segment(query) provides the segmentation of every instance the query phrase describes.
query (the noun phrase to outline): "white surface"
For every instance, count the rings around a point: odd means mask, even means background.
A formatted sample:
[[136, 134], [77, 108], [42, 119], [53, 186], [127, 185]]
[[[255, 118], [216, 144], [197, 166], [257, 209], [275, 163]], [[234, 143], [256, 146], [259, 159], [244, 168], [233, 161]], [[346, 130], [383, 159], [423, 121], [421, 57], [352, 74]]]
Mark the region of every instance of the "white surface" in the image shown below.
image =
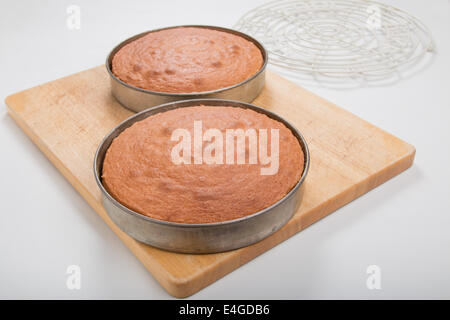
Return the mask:
[[[305, 87], [414, 145], [418, 151], [412, 168], [341, 209], [192, 296], [199, 299], [225, 298], [288, 298], [450, 298], [450, 95], [449, 91], [450, 75], [450, 6], [447, 0], [430, 1], [388, 1], [393, 5], [408, 11], [419, 18], [430, 28], [436, 43], [438, 52], [433, 62], [419, 74], [390, 86], [339, 91], [306, 85]], [[3, 103], [0, 113], [0, 147], [1, 152], [0, 190], [2, 205], [0, 220], [0, 298], [127, 298], [164, 299], [170, 297], [57, 170], [9, 117]], [[211, 24], [231, 27], [243, 13], [263, 2], [259, 1], [78, 1], [11, 1], [0, 2], [0, 37], [2, 41], [0, 53], [0, 97], [104, 63], [106, 55], [115, 44], [129, 36], [152, 28], [181, 24]], [[66, 28], [66, 8], [73, 3], [81, 7], [81, 29], [71, 31]], [[81, 266], [81, 290], [68, 290], [66, 286], [66, 267], [73, 264]], [[381, 290], [368, 290], [366, 286], [366, 267], [374, 264], [381, 268]]]

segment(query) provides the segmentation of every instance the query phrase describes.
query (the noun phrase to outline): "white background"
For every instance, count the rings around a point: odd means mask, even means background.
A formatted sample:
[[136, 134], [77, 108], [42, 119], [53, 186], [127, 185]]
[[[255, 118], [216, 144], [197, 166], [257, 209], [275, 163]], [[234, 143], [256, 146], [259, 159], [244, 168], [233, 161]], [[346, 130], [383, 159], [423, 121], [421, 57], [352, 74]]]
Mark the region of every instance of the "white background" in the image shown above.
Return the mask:
[[[0, 186], [1, 203], [0, 224], [0, 298], [127, 298], [164, 299], [170, 297], [48, 160], [7, 115], [3, 100], [9, 94], [104, 63], [105, 57], [115, 44], [134, 34], [158, 27], [185, 24], [207, 24], [232, 27], [243, 13], [263, 2], [257, 1], [80, 1], [14, 1], [0, 2], [0, 98], [0, 145], [1, 155]], [[431, 29], [438, 51], [433, 62], [419, 74], [389, 86], [348, 90], [327, 89], [298, 82], [318, 94], [414, 145], [418, 151], [412, 168], [303, 231], [196, 294], [192, 298], [298, 299], [303, 298], [450, 298], [450, 67], [450, 6], [447, 0], [428, 1], [388, 1], [420, 18]], [[82, 273], [81, 290], [70, 291], [66, 287], [66, 267], [72, 264], [80, 265]], [[366, 267], [373, 264], [380, 266], [382, 274], [382, 290], [368, 290], [366, 286]], [[71, 3], [81, 7], [81, 30], [70, 31], [66, 26], [66, 9]]]

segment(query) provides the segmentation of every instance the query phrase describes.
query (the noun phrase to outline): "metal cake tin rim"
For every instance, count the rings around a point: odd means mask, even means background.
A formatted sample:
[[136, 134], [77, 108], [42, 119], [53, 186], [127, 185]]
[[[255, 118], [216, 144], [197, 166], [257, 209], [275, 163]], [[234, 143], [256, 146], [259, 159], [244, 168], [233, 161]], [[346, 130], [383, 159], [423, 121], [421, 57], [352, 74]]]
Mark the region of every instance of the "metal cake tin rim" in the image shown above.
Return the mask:
[[[259, 76], [266, 69], [268, 62], [268, 53], [264, 46], [257, 40], [251, 36], [237, 30], [218, 26], [208, 25], [178, 25], [176, 26], [172, 26], [149, 30], [132, 36], [122, 41], [111, 50], [107, 57], [105, 65], [110, 77], [122, 85], [128, 88], [139, 92], [156, 95], [174, 97], [181, 97], [200, 96], [214, 94], [229, 90], [247, 83]], [[181, 28], [184, 27], [203, 28], [217, 30], [234, 34], [242, 37], [250, 41], [256, 45], [261, 52], [263, 57], [263, 64], [257, 72], [245, 80], [230, 86], [208, 91], [204, 91], [180, 93], [155, 91], [145, 89], [134, 86], [123, 81], [114, 75], [112, 71], [112, 60], [117, 51], [127, 44], [144, 36], [149, 33], [176, 28]]]
[[[105, 136], [100, 143], [96, 151], [94, 159], [94, 174], [96, 182], [102, 194], [108, 198], [116, 207], [131, 215], [144, 220], [169, 227], [192, 228], [213, 227], [217, 227], [234, 224], [255, 218], [266, 213], [270, 213], [272, 209], [281, 204], [293, 195], [300, 187], [303, 184], [309, 170], [310, 162], [310, 155], [308, 146], [305, 139], [299, 130], [284, 118], [273, 112], [255, 105], [234, 100], [222, 99], [189, 99], [170, 102], [146, 109], [132, 115], [121, 122], [110, 131]], [[245, 107], [266, 115], [275, 120], [280, 121], [296, 134], [304, 155], [304, 166], [302, 174], [299, 180], [296, 184], [289, 192], [276, 202], [269, 206], [263, 209], [245, 216], [235, 219], [209, 223], [197, 223], [193, 224], [187, 223], [174, 222], [152, 218], [129, 208], [122, 204], [109, 193], [104, 186], [101, 180], [101, 173], [103, 165], [104, 156], [98, 170], [97, 163], [99, 159], [100, 151], [108, 139], [112, 135], [123, 126], [130, 122], [134, 123], [145, 119], [138, 120], [133, 122], [133, 120], [142, 114], [157, 109], [161, 109], [167, 106], [183, 103], [193, 104], [179, 107], [179, 108], [202, 105], [216, 102], [221, 103], [228, 102], [234, 104], [242, 105], [240, 106], [233, 105], [230, 107]], [[166, 109], [164, 112], [171, 111]]]

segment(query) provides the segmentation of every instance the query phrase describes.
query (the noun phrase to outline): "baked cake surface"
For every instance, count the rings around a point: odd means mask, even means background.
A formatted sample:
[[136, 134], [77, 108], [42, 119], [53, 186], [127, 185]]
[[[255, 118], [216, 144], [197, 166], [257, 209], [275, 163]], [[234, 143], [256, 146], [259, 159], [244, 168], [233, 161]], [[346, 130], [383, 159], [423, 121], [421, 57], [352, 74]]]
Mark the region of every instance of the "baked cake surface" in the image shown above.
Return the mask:
[[114, 75], [123, 81], [136, 87], [153, 91], [172, 93], [187, 93], [209, 91], [227, 87], [244, 81], [259, 71], [263, 63], [262, 53], [255, 44], [242, 37], [226, 32], [198, 27], [179, 27], [149, 33], [144, 36], [125, 45], [115, 54], [112, 60], [112, 71]]
[[[103, 185], [113, 197], [128, 208], [150, 217], [161, 220], [185, 223], [209, 223], [236, 219], [256, 212], [272, 205], [288, 193], [300, 179], [304, 168], [304, 156], [299, 143], [293, 134], [285, 125], [262, 114], [252, 110], [234, 107], [197, 106], [181, 108], [153, 115], [132, 125], [115, 138], [106, 153], [103, 165], [102, 176]], [[267, 165], [249, 163], [249, 144], [246, 140], [246, 164], [237, 164], [237, 160], [231, 164], [194, 164], [194, 160], [189, 164], [177, 164], [173, 162], [172, 150], [181, 140], [171, 141], [172, 132], [178, 128], [184, 128], [194, 137], [193, 122], [201, 120], [203, 132], [211, 128], [219, 129], [225, 138], [226, 129], [268, 129], [268, 154], [271, 150], [271, 129], [279, 129], [279, 161], [277, 174], [261, 175], [261, 169]], [[225, 158], [226, 144], [224, 139], [223, 154]], [[202, 148], [207, 148], [208, 143], [204, 142]]]

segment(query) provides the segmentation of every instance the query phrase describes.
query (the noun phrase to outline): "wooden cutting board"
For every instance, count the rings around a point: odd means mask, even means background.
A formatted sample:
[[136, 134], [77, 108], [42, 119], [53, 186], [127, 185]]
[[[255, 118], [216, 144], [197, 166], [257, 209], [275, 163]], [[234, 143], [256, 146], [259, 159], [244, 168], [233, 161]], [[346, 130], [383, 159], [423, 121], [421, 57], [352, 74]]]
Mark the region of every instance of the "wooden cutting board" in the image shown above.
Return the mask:
[[342, 206], [403, 171], [412, 165], [415, 153], [414, 147], [327, 101], [271, 72], [267, 72], [266, 86], [261, 94], [253, 103], [277, 113], [286, 118], [301, 131], [308, 143], [311, 155], [311, 166], [306, 182], [304, 200], [298, 212], [282, 229], [264, 240], [248, 247], [224, 253], [202, 255], [180, 254], [160, 250], [138, 242], [126, 235], [109, 219], [100, 201], [100, 192], [95, 182], [93, 172], [93, 161], [96, 148], [104, 136], [117, 124], [132, 114], [118, 103], [111, 95], [108, 75], [104, 67], [100, 66], [14, 94], [6, 98], [8, 111], [18, 124], [136, 256], [171, 295], [178, 297], [185, 297], [191, 295]]

